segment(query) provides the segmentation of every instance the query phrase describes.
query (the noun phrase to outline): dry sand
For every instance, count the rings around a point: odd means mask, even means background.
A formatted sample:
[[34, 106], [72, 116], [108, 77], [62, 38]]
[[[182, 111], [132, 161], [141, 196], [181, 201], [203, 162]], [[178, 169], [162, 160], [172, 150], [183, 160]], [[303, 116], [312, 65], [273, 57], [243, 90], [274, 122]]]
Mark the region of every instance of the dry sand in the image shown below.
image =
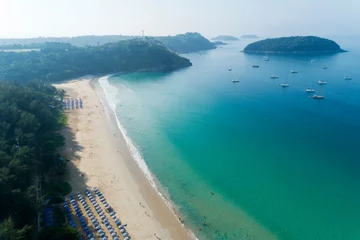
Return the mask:
[[73, 188], [73, 192], [82, 191], [87, 187], [99, 187], [110, 205], [114, 208], [122, 222], [128, 224], [127, 230], [133, 239], [178, 239], [182, 240], [191, 239], [187, 231], [150, 184], [141, 170], [133, 159], [127, 147], [126, 142], [118, 128], [113, 113], [107, 105], [106, 101], [101, 101], [103, 93], [98, 84], [96, 79], [86, 78], [54, 85], [58, 88], [65, 89], [68, 98], [83, 98], [83, 109], [66, 110], [68, 117], [68, 127], [63, 130], [67, 146], [64, 152], [70, 159], [67, 177]]

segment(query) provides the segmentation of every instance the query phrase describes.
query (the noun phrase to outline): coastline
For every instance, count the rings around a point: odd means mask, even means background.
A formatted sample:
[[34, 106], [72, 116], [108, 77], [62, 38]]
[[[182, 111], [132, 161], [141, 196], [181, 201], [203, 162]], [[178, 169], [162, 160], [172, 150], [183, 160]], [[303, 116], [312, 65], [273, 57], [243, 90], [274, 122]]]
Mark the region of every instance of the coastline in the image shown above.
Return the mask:
[[125, 137], [119, 128], [116, 117], [106, 99], [105, 94], [98, 82], [99, 78], [87, 77], [54, 85], [55, 87], [66, 90], [67, 97], [74, 98], [82, 98], [84, 103], [83, 109], [66, 110], [68, 118], [68, 127], [63, 131], [67, 148], [63, 151], [70, 157], [68, 179], [73, 188], [73, 192], [82, 191], [87, 187], [98, 187], [103, 192], [109, 203], [119, 215], [121, 221], [128, 224], [127, 228], [133, 239], [194, 239], [195, 237], [180, 221], [174, 208], [167, 204], [147, 178], [134, 159], [129, 150]]

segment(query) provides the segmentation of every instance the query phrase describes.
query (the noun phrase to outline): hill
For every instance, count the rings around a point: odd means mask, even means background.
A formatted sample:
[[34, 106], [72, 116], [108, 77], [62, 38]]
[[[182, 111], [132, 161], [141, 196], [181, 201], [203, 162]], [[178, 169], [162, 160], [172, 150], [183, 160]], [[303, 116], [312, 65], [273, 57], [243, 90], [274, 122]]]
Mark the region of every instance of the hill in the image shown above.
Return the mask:
[[[40, 38], [17, 39], [0, 39], [0, 49], [4, 50], [15, 49], [31, 49], [42, 48], [46, 42], [56, 42], [69, 43], [72, 45], [79, 47], [93, 46], [97, 46], [109, 43], [113, 43], [124, 40], [137, 39], [144, 39], [136, 36], [112, 35], [105, 35], [103, 36], [82, 36], [74, 37], [50, 38], [46, 38], [38, 37]], [[185, 53], [208, 50], [216, 48], [210, 41], [198, 33], [187, 33], [183, 34], [179, 34], [174, 36], [170, 36], [146, 37], [146, 39], [155, 39], [163, 43], [166, 47], [175, 52], [180, 53]]]
[[233, 36], [225, 35], [220, 35], [214, 38], [212, 38], [212, 40], [219, 41], [238, 41], [239, 39]]
[[133, 72], [137, 71], [160, 72], [168, 72], [193, 65], [188, 59], [181, 57], [170, 51], [159, 41], [151, 40], [133, 39], [121, 41], [117, 43], [109, 43], [101, 46], [81, 48], [73, 46], [67, 43], [47, 43], [46, 46], [39, 51], [21, 52], [0, 52], [0, 79], [23, 81], [35, 79], [41, 79], [49, 81], [56, 81], [78, 77], [90, 74], [105, 74], [117, 72]]
[[286, 37], [267, 39], [258, 41], [250, 44], [245, 47], [244, 50], [245, 53], [299, 53], [333, 53], [344, 52], [337, 43], [331, 40], [323, 38], [312, 36], [294, 36], [292, 37]]
[[250, 39], [260, 38], [256, 35], [254, 34], [244, 34], [246, 35], [242, 35], [241, 38]]
[[200, 34], [198, 33], [186, 33], [184, 34], [179, 34], [174, 36], [160, 37], [155, 37], [155, 39], [160, 41], [167, 47], [171, 50], [178, 53], [189, 53], [193, 52], [209, 50], [214, 49], [217, 47], [207, 39]]

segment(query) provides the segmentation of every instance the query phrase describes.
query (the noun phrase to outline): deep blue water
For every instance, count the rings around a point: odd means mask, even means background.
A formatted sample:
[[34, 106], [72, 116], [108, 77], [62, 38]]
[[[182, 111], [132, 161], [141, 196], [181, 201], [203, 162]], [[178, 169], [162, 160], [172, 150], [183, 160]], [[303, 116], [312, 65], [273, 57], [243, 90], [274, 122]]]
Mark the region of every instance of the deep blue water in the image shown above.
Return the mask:
[[[117, 115], [153, 173], [164, 188], [164, 192], [178, 207], [187, 225], [202, 239], [360, 239], [360, 83], [360, 70], [359, 66], [360, 48], [356, 45], [357, 39], [338, 38], [340, 45], [351, 52], [332, 55], [319, 56], [301, 55], [269, 55], [270, 61], [264, 62], [261, 55], [248, 55], [240, 52], [247, 42], [237, 42], [212, 51], [183, 55], [192, 61], [193, 67], [167, 74], [153, 73], [138, 73], [117, 75], [109, 79], [110, 84], [116, 88]], [[304, 91], [308, 87], [316, 88], [316, 93], [326, 96], [324, 100], [314, 100]], [[289, 89], [283, 89], [278, 85], [284, 82], [290, 83]], [[343, 79], [345, 75], [351, 75], [354, 79], [348, 82]], [[319, 87], [317, 80], [325, 80], [327, 85]], [[299, 70], [299, 74], [290, 74], [291, 69]], [[272, 74], [278, 75], [280, 79], [269, 79]], [[261, 65], [259, 69], [252, 69], [253, 64]], [[231, 83], [233, 78], [239, 79], [240, 83]], [[202, 231], [196, 230], [201, 225]], [[312, 58], [317, 62], [311, 63]], [[323, 66], [329, 67], [324, 71]]]

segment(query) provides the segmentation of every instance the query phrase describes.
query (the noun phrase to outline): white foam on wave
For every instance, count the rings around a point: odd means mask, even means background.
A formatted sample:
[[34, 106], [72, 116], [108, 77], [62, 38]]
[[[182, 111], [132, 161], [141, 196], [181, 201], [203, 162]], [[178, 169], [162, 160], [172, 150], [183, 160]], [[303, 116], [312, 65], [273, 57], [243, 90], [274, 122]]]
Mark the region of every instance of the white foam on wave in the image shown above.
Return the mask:
[[[112, 75], [106, 75], [106, 76], [99, 78], [98, 82], [104, 93], [107, 102], [113, 112], [118, 126], [126, 142], [128, 148], [134, 160], [143, 172], [153, 188], [154, 188], [159, 196], [163, 199], [165, 203], [168, 207], [173, 213], [177, 217], [179, 217], [177, 213], [173, 204], [167, 199], [164, 196], [159, 189], [156, 183], [155, 184], [155, 179], [153, 175], [150, 171], [147, 165], [145, 160], [140, 153], [127, 133], [126, 129], [121, 124], [116, 113], [117, 98], [116, 97], [118, 93], [118, 89], [110, 84], [108, 80]], [[198, 240], [193, 232], [190, 231], [185, 225], [181, 223], [187, 230], [190, 234], [193, 239]], [[102, 102], [102, 99], [99, 95], [99, 98]]]

